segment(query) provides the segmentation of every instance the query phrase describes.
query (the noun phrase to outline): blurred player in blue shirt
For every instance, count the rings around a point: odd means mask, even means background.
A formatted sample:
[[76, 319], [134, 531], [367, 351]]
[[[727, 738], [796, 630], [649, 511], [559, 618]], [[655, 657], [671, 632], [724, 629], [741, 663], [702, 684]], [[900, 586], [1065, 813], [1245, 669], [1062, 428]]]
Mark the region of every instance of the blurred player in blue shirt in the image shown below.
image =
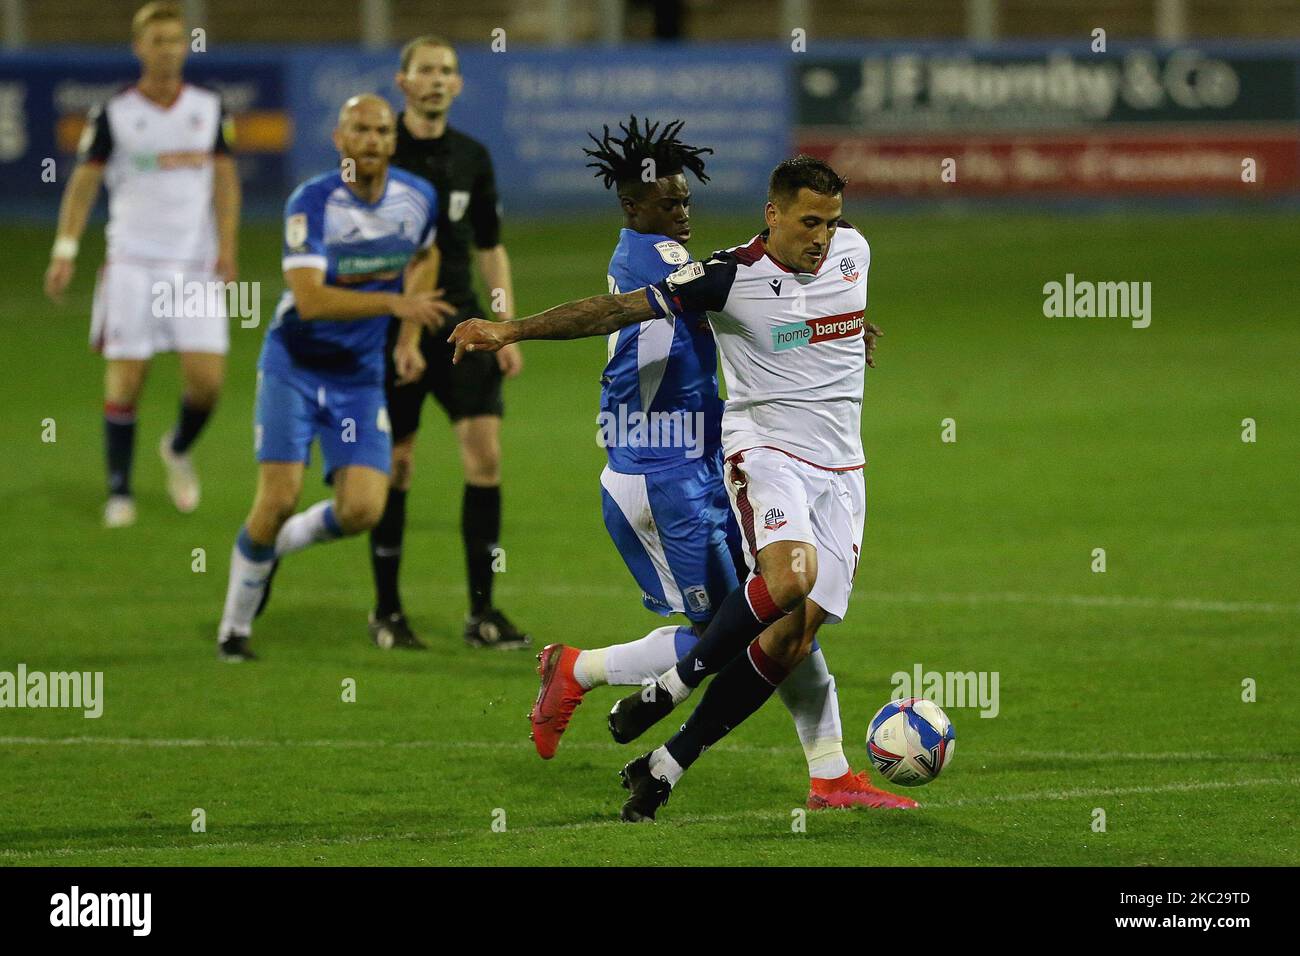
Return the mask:
[[[342, 158], [341, 169], [301, 183], [286, 203], [283, 270], [287, 286], [265, 339], [259, 365], [254, 431], [259, 480], [254, 504], [233, 549], [228, 590], [218, 637], [220, 658], [235, 661], [253, 658], [248, 642], [252, 621], [265, 604], [272, 574], [281, 557], [315, 543], [369, 530], [384, 512], [391, 456], [391, 434], [384, 394], [385, 345], [390, 317], [424, 326], [437, 325], [455, 312], [433, 289], [439, 264], [434, 243], [438, 202], [432, 186], [422, 178], [388, 167], [396, 142], [395, 118], [387, 102], [376, 95], [351, 97], [341, 110], [333, 141]], [[319, 442], [326, 482], [332, 484], [334, 496], [294, 515], [313, 441]], [[413, 379], [424, 371], [424, 360], [417, 347], [400, 348], [394, 357], [400, 376]]]

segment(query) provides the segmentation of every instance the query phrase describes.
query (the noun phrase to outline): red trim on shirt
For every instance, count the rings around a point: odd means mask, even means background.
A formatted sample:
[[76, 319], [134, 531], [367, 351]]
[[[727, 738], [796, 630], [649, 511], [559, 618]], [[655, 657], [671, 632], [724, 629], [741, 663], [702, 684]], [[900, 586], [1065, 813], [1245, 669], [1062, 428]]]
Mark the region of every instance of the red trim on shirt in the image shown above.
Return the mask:
[[771, 256], [770, 252], [767, 251], [764, 245], [764, 255], [780, 270], [788, 274], [793, 274], [795, 272]]
[[738, 476], [736, 495], [736, 504], [741, 517], [740, 526], [751, 555], [756, 565], [758, 550], [756, 544], [752, 506], [747, 496], [747, 479], [739, 466], [743, 461], [743, 451], [731, 456], [726, 461], [731, 465], [733, 478]]
[[774, 258], [766, 249], [764, 243], [764, 253], [771, 262], [783, 271], [789, 274], [808, 274], [817, 275], [825, 262], [829, 254], [829, 243], [821, 259], [811, 273], [800, 273], [787, 267]]
[[777, 451], [803, 463], [822, 470], [833, 472], [845, 472], [865, 469], [865, 463], [853, 466], [837, 467], [826, 466], [810, 461], [777, 446], [765, 445], [750, 446], [735, 453], [726, 460], [730, 461], [754, 448], [762, 448]]
[[761, 236], [756, 236], [749, 245], [735, 249], [732, 254], [741, 265], [752, 265], [762, 258], [765, 251], [764, 244]]

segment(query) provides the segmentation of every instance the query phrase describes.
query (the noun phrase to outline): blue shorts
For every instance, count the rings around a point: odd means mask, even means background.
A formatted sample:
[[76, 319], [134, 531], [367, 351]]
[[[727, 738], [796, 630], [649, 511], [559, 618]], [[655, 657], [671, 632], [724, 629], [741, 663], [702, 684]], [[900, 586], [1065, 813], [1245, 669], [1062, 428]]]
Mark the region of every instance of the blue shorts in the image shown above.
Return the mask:
[[324, 464], [325, 481], [329, 484], [336, 469], [349, 466], [366, 466], [388, 474], [391, 466], [392, 442], [383, 384], [346, 385], [304, 369], [297, 369], [291, 374], [259, 369], [255, 416], [255, 449], [258, 462], [309, 462], [311, 445], [314, 439], [319, 441]]
[[665, 616], [678, 611], [696, 623], [710, 619], [724, 597], [738, 586], [737, 568], [745, 568], [739, 533], [722, 479], [721, 452], [674, 468], [645, 475], [618, 473], [606, 467], [601, 476], [603, 513], [607, 530], [640, 588], [647, 608]]

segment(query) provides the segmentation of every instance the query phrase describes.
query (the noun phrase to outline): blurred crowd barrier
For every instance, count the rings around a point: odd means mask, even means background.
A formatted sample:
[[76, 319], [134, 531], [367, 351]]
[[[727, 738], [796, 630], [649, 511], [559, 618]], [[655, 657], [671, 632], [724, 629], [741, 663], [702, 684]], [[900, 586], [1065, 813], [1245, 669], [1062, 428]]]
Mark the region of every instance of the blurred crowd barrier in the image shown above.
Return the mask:
[[[657, 35], [697, 41], [766, 40], [787, 36], [793, 27], [803, 28], [809, 40], [1018, 39], [1088, 37], [1094, 28], [1104, 28], [1112, 40], [1211, 38], [1259, 39], [1300, 36], [1300, 0], [274, 0], [181, 0], [190, 23], [203, 26], [219, 43], [400, 44], [402, 38], [434, 31], [455, 42], [480, 43], [500, 29], [514, 45], [648, 40]], [[127, 40], [130, 16], [142, 0], [3, 0], [5, 43], [121, 44]]]
[[[820, 45], [798, 54], [783, 44], [631, 44], [623, 47], [521, 48], [501, 53], [461, 46], [465, 91], [453, 110], [452, 123], [486, 143], [492, 151], [504, 207], [513, 216], [605, 208], [607, 194], [585, 166], [587, 135], [635, 114], [686, 121], [685, 140], [717, 150], [709, 159], [708, 208], [752, 207], [774, 163], [798, 150], [824, 156], [851, 180], [851, 195], [879, 197], [1239, 197], [1245, 200], [1295, 198], [1300, 191], [1300, 43], [1278, 41], [1188, 44], [1110, 43], [1103, 54], [1085, 42], [970, 44], [962, 41]], [[220, 90], [236, 124], [235, 144], [251, 209], [271, 212], [296, 182], [335, 163], [330, 134], [339, 105], [354, 92], [377, 91], [401, 103], [394, 87], [397, 49], [369, 53], [352, 47], [223, 47], [189, 57], [188, 77]], [[7, 210], [54, 208], [90, 107], [133, 79], [137, 68], [128, 51], [44, 48], [0, 54], [0, 194]]]

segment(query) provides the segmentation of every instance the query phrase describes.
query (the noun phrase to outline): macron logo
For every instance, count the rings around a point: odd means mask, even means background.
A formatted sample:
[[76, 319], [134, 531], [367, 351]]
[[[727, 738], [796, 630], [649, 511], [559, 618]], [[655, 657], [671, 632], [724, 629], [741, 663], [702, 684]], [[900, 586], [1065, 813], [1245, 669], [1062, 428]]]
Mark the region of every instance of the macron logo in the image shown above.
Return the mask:
[[131, 927], [134, 936], [149, 936], [151, 929], [151, 893], [81, 893], [77, 885], [73, 885], [69, 893], [56, 893], [51, 898], [50, 925], [56, 927]]

